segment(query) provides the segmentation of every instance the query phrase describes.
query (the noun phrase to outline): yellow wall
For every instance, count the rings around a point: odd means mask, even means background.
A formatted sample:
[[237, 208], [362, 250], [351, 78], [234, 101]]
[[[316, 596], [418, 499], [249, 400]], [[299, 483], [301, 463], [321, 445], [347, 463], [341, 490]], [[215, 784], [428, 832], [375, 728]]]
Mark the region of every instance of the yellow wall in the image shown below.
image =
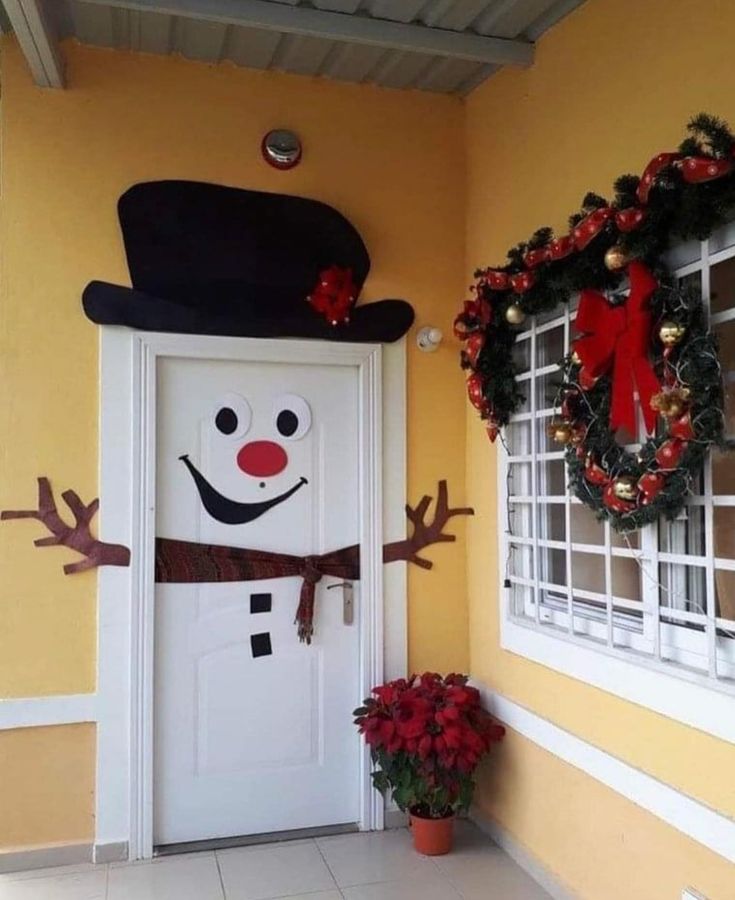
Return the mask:
[[94, 821], [93, 808], [95, 761], [95, 727], [89, 723], [65, 726], [26, 728], [0, 732], [0, 848], [11, 850], [34, 846], [41, 847], [66, 843], [88, 843], [94, 840]]
[[[0, 329], [0, 429], [1, 441], [0, 508], [34, 507], [36, 475], [48, 474], [58, 493], [71, 486], [87, 499], [97, 492], [97, 327], [84, 318], [80, 305], [81, 289], [93, 278], [129, 284], [116, 217], [116, 198], [134, 182], [160, 178], [188, 178], [313, 197], [334, 205], [354, 222], [366, 241], [374, 264], [362, 300], [404, 296], [416, 306], [418, 325], [430, 323], [449, 331], [464, 262], [464, 183], [462, 159], [462, 104], [454, 98], [337, 84], [328, 81], [65, 45], [69, 87], [63, 92], [36, 89], [15, 43], [6, 38], [2, 45], [2, 185]], [[65, 577], [60, 566], [74, 555], [62, 548], [35, 549], [32, 542], [44, 529], [33, 521], [0, 525], [0, 570], [3, 574], [3, 600], [0, 606], [0, 697], [87, 692], [95, 685], [95, 573]], [[408, 338], [408, 462], [410, 499], [435, 493], [437, 480], [448, 478], [451, 502], [463, 505], [465, 428], [461, 377], [451, 342], [432, 355], [422, 354]], [[453, 525], [460, 543], [430, 549], [436, 568], [429, 573], [409, 567], [410, 666], [417, 668], [464, 669], [469, 664], [462, 520]], [[266, 130], [286, 123], [305, 141], [304, 163], [289, 173], [276, 172], [261, 161], [259, 143]], [[27, 815], [36, 821], [36, 808], [26, 807]]]
[[[471, 94], [466, 105], [467, 183], [467, 269], [503, 262], [507, 248], [545, 224], [563, 230], [587, 189], [610, 197], [613, 179], [623, 172], [640, 172], [656, 151], [676, 148], [688, 118], [702, 110], [714, 112], [735, 123], [735, 67], [731, 64], [735, 36], [735, 6], [727, 0], [707, 4], [706, 16], [697, 0], [645, 2], [638, 0], [590, 0], [540, 40], [535, 67], [525, 72], [505, 70]], [[500, 649], [498, 630], [496, 492], [496, 455], [471, 409], [467, 411], [467, 486], [479, 513], [469, 525], [467, 542], [471, 671], [505, 695], [594, 744], [727, 815], [735, 815], [734, 747]], [[584, 776], [514, 738], [504, 752], [493, 783], [501, 792], [481, 791], [481, 805], [585, 898], [600, 900], [620, 896], [621, 872], [633, 869], [642, 887], [633, 896], [654, 900], [673, 897], [688, 882], [701, 887], [714, 900], [724, 900], [735, 893], [735, 873], [730, 866], [730, 893], [726, 893], [724, 862]], [[637, 842], [651, 843], [656, 851], [647, 856]]]

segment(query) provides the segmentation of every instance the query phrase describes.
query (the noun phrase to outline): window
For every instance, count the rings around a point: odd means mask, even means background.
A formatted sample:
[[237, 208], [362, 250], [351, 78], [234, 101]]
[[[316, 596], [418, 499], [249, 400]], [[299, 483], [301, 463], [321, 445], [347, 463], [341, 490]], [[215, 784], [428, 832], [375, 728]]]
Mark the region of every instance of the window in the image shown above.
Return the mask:
[[[506, 429], [500, 467], [501, 560], [505, 560], [504, 645], [520, 653], [533, 642], [516, 630], [510, 645], [505, 636], [515, 625], [556, 640], [558, 646], [542, 660], [564, 671], [564, 641], [694, 681], [723, 692], [735, 692], [735, 458], [713, 451], [696, 479], [687, 506], [674, 522], [661, 521], [631, 535], [619, 535], [568, 491], [563, 451], [545, 434], [552, 415], [561, 375], [559, 364], [574, 336], [575, 303], [569, 308], [529, 320], [516, 343], [515, 358], [527, 401]], [[735, 223], [714, 234], [707, 242], [688, 242], [671, 253], [668, 262], [679, 280], [700, 286], [709, 312], [711, 326], [718, 336], [726, 391], [727, 432], [735, 438]]]

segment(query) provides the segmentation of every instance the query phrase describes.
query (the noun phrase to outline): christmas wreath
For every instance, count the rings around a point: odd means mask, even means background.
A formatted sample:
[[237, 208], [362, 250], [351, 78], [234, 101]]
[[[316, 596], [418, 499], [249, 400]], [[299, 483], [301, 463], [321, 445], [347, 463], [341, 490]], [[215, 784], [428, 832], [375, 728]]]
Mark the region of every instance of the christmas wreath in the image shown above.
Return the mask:
[[[616, 181], [613, 203], [591, 193], [584, 198], [581, 212], [570, 217], [570, 233], [556, 237], [550, 228], [538, 229], [530, 240], [510, 249], [506, 266], [476, 270], [472, 296], [455, 320], [455, 333], [464, 343], [460, 363], [468, 371], [467, 394], [485, 421], [491, 441], [525, 401], [512, 354], [517, 334], [527, 315], [549, 312], [579, 295], [575, 327], [579, 334], [568, 357], [560, 365], [562, 375], [549, 436], [565, 446], [571, 486], [579, 498], [620, 531], [631, 531], [664, 515], [673, 519], [681, 509], [711, 445], [725, 447], [722, 379], [715, 338], [709, 331], [700, 294], [674, 284], [661, 258], [671, 244], [693, 238], [704, 240], [735, 213], [735, 138], [725, 123], [705, 113], [693, 118], [678, 152], [658, 153], [639, 177], [625, 174]], [[647, 438], [637, 455], [625, 449], [615, 435], [625, 432], [632, 441], [637, 431], [634, 395], [638, 395]]]

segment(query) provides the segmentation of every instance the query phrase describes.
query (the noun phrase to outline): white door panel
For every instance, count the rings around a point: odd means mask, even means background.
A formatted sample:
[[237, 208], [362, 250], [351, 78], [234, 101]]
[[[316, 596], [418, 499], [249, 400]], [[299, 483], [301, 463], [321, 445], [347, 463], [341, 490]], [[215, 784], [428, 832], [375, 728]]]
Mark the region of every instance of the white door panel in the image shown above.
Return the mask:
[[[301, 585], [300, 577], [217, 584], [160, 584], [156, 586], [154, 736], [154, 842], [160, 844], [350, 822], [359, 818], [360, 748], [349, 715], [359, 695], [359, 584], [355, 590], [356, 614], [352, 626], [343, 621], [342, 589], [325, 590], [336, 579], [324, 577], [316, 587], [315, 635], [311, 646], [299, 643], [294, 621]], [[157, 535], [163, 537], [302, 555], [318, 554], [359, 543], [358, 402], [357, 367], [298, 365], [169, 358], [159, 361], [157, 393]], [[179, 457], [185, 454], [219, 494], [240, 504], [260, 503], [283, 494], [306, 479], [295, 493], [254, 520], [234, 525], [216, 521], [205, 509], [191, 474]], [[312, 419], [308, 433], [285, 436], [278, 431], [279, 398], [298, 394], [309, 406], [300, 408], [299, 420]], [[238, 458], [262, 473], [258, 448], [242, 449], [257, 442], [279, 445], [288, 461], [279, 471], [264, 475], [242, 470]], [[225, 435], [216, 426], [216, 414], [225, 404], [236, 413], [237, 427]]]

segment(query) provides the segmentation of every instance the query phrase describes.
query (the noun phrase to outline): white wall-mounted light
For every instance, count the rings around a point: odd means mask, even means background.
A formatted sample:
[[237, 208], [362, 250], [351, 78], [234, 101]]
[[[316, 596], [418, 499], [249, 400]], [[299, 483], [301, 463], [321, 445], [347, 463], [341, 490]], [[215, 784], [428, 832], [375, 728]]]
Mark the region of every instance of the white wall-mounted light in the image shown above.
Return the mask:
[[437, 350], [443, 338], [443, 334], [441, 330], [437, 328], [429, 326], [424, 326], [418, 332], [416, 338], [417, 347], [425, 352], [433, 352]]

